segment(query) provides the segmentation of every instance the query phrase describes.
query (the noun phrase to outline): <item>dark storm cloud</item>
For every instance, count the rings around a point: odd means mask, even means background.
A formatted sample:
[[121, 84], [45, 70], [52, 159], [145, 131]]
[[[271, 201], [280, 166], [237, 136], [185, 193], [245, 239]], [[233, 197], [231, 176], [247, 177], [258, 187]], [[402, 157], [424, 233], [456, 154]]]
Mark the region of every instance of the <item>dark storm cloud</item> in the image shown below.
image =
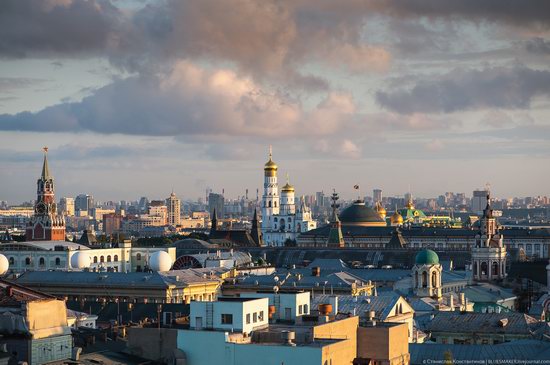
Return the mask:
[[71, 56], [88, 55], [94, 56], [101, 55], [107, 46], [110, 36], [117, 26], [120, 15], [119, 10], [106, 0], [75, 1], [69, 0], [5, 0], [0, 2], [0, 57], [14, 58], [37, 57], [49, 57], [59, 55]]
[[449, 73], [430, 80], [420, 80], [410, 89], [397, 89], [386, 91], [377, 91], [376, 100], [383, 108], [404, 114], [417, 112], [438, 113], [449, 113], [458, 111], [491, 108], [514, 109], [528, 109], [534, 97], [550, 95], [550, 71], [534, 70], [520, 65], [512, 68], [496, 67], [479, 70], [454, 70]]

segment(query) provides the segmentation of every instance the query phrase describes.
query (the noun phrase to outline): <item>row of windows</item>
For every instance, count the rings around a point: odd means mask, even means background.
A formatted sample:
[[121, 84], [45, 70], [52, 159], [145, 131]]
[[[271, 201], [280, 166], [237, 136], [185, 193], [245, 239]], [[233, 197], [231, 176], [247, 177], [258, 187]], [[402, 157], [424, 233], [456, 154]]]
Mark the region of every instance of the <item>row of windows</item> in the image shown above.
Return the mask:
[[[252, 319], [253, 323], [257, 323], [258, 321], [262, 322], [264, 319], [264, 312], [262, 311], [258, 312], [256, 312], [252, 313]], [[247, 313], [246, 316], [246, 324], [250, 324], [251, 322], [251, 313]]]
[[[25, 265], [28, 266], [32, 265], [32, 260], [30, 257], [26, 257], [25, 260]], [[39, 266], [45, 266], [45, 259], [44, 257], [40, 257], [39, 260]], [[13, 257], [9, 257], [9, 264], [11, 265], [15, 265], [15, 258]], [[61, 259], [59, 258], [55, 258], [55, 264], [56, 266], [60, 266], [61, 264]]]
[[[99, 262], [101, 263], [105, 262], [105, 257], [104, 256], [100, 256], [99, 258]], [[114, 255], [113, 260], [114, 258], [113, 262], [118, 262], [118, 255]], [[96, 263], [98, 263], [98, 257], [96, 256], [93, 257], [93, 262]], [[111, 262], [111, 256], [109, 255], [107, 256], [107, 260], [106, 262]]]
[[304, 314], [308, 314], [309, 313], [308, 310], [308, 305], [306, 304], [302, 304], [304, 305], [298, 305], [298, 314], [300, 315]]

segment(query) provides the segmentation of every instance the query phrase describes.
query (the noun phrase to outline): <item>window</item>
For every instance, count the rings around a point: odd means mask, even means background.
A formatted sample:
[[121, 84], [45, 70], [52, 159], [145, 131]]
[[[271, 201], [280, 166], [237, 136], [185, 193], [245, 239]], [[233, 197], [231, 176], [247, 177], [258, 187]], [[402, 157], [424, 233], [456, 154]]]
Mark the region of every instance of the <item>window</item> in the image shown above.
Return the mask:
[[14, 265], [15, 261], [13, 257], [10, 257], [9, 259], [9, 263], [10, 265]]
[[100, 256], [100, 263], [104, 263], [105, 261], [104, 256]]
[[97, 256], [94, 256], [93, 261], [95, 263], [99, 262], [98, 261], [98, 260]]
[[45, 264], [45, 259], [42, 257], [40, 257], [39, 261], [39, 265], [42, 266], [46, 265]]
[[262, 311], [260, 311], [258, 317], [258, 318], [260, 322], [263, 321], [264, 321], [264, 312]]
[[61, 265], [61, 261], [60, 258], [56, 258], [55, 260], [55, 264], [56, 266], [60, 266]]
[[233, 324], [233, 315], [231, 314], [221, 314], [221, 324]]
[[31, 260], [28, 256], [26, 259], [25, 257], [25, 265], [29, 266], [30, 264], [31, 266]]
[[256, 323], [258, 319], [258, 316], [256, 312], [254, 312], [253, 315], [253, 322]]
[[118, 255], [114, 255], [114, 262], [118, 262]]
[[136, 258], [139, 262], [141, 259], [141, 253], [137, 253]]
[[246, 324], [250, 324], [250, 319], [251, 317], [249, 312], [247, 315], [246, 313]]
[[308, 309], [308, 305], [306, 304], [303, 305], [303, 310], [304, 314], [308, 314], [309, 313]]
[[109, 254], [107, 257], [107, 262], [111, 262], [111, 257]]

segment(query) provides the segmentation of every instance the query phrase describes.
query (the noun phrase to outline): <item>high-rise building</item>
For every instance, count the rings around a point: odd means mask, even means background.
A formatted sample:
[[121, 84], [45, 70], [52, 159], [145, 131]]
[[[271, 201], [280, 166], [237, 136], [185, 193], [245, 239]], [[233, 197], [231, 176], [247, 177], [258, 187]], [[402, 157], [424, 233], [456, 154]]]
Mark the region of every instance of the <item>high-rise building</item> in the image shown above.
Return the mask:
[[50, 174], [47, 157], [47, 147], [44, 147], [44, 156], [42, 172], [40, 177], [37, 181], [37, 199], [34, 208], [35, 213], [30, 219], [26, 227], [26, 240], [31, 241], [43, 241], [47, 240], [58, 241], [65, 241], [65, 220], [62, 215], [58, 215], [57, 208], [55, 201], [54, 177]]
[[93, 197], [92, 195], [84, 194], [79, 194], [75, 199], [75, 210], [76, 214], [81, 216], [84, 215], [89, 215], [91, 210], [94, 206], [94, 202]]
[[163, 201], [159, 200], [154, 200], [150, 202], [149, 209], [149, 216], [155, 217], [159, 217], [160, 219], [158, 225], [167, 225], [168, 223], [168, 208]]
[[75, 214], [75, 202], [74, 198], [68, 197], [62, 197], [60, 200], [59, 206], [61, 214], [68, 216], [74, 216]]
[[180, 225], [181, 221], [181, 201], [177, 197], [173, 191], [168, 199], [166, 199], [166, 204], [168, 212], [168, 224], [172, 226], [176, 226]]
[[106, 236], [108, 236], [121, 231], [122, 219], [122, 215], [118, 213], [109, 213], [103, 215], [103, 232], [104, 232]]
[[486, 190], [474, 190], [473, 192], [473, 196], [471, 202], [471, 208], [472, 212], [478, 214], [482, 213], [487, 204], [487, 199], [488, 191]]
[[221, 194], [214, 193], [210, 192], [208, 196], [208, 202], [209, 212], [212, 217], [215, 208], [216, 212], [217, 216], [223, 218], [224, 216], [224, 196]]
[[378, 202], [382, 202], [382, 190], [380, 189], [373, 189], [373, 201], [374, 203]]

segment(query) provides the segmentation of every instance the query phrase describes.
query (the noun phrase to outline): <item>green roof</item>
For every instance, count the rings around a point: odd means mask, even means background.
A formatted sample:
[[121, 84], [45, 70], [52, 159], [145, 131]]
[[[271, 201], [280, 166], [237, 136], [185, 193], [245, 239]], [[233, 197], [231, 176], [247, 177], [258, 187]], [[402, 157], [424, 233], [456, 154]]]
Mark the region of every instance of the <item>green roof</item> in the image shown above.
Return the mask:
[[415, 262], [417, 265], [432, 264], [439, 264], [439, 260], [438, 255], [434, 251], [427, 249], [421, 251], [416, 255]]

